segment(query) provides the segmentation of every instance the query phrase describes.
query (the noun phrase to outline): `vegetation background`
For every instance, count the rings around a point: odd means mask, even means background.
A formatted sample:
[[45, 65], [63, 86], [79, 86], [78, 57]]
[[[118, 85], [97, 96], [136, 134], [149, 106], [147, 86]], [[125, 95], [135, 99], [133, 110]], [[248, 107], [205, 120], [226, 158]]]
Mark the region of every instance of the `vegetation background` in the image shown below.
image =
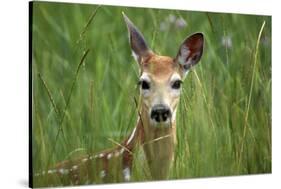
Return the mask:
[[[151, 48], [157, 53], [174, 57], [183, 39], [194, 32], [203, 32], [205, 36], [204, 54], [199, 64], [188, 75], [183, 85], [183, 90], [177, 116], [177, 143], [175, 161], [170, 174], [170, 179], [266, 173], [271, 173], [271, 91], [272, 87], [271, 72], [271, 17], [263, 16], [184, 11], [118, 7], [60, 3], [36, 2], [33, 5], [32, 36], [32, 156], [34, 173], [58, 162], [86, 153], [94, 153], [114, 145], [112, 141], [122, 141], [132, 130], [137, 120], [137, 110], [133, 99], [139, 96], [137, 87], [138, 75], [138, 68], [131, 54], [126, 26], [121, 13], [123, 10], [142, 32]], [[143, 161], [135, 161], [134, 181], [150, 180], [143, 170]]]

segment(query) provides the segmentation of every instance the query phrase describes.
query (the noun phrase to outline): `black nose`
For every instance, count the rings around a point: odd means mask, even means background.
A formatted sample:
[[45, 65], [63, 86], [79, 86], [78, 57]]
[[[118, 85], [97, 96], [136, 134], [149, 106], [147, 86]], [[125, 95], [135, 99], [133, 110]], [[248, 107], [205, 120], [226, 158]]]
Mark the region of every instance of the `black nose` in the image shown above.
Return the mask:
[[151, 115], [151, 119], [153, 119], [157, 122], [166, 121], [171, 115], [170, 109], [164, 105], [158, 104], [160, 105], [156, 105], [152, 108]]

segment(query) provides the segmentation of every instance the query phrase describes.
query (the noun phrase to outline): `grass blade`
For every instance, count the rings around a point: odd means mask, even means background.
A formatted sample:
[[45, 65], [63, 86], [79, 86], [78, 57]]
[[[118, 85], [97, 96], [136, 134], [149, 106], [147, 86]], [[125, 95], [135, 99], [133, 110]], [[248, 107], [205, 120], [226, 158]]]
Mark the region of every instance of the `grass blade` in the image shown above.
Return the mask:
[[247, 127], [248, 123], [247, 124], [248, 119], [250, 106], [251, 102], [252, 95], [254, 82], [255, 77], [255, 73], [257, 62], [259, 46], [261, 37], [264, 27], [266, 23], [265, 21], [264, 21], [259, 32], [259, 33], [256, 44], [254, 59], [254, 63], [252, 75], [251, 80], [249, 95], [248, 102], [246, 109], [245, 117], [244, 122], [243, 134], [241, 142], [240, 149], [238, 157], [238, 166], [237, 171], [239, 171], [241, 166], [241, 162], [244, 145], [244, 143], [247, 131]]
[[77, 80], [79, 71], [82, 65], [90, 50], [88, 48], [84, 53], [76, 70], [74, 78], [72, 82], [71, 88], [66, 103], [66, 105], [63, 112], [59, 125], [59, 128], [57, 133], [55, 139], [54, 145], [52, 151], [48, 160], [47, 167], [48, 169], [50, 162], [52, 156], [53, 156], [56, 146], [56, 145], [60, 132], [63, 132], [62, 126], [64, 119], [66, 111], [68, 108], [72, 94], [73, 90]]

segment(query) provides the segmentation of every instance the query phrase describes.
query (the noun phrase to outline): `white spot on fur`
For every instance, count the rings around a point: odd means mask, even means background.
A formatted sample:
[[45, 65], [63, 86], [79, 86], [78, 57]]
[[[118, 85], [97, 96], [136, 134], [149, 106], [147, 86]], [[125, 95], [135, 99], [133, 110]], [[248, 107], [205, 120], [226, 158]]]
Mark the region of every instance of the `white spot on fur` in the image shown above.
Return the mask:
[[110, 159], [112, 157], [112, 153], [110, 153], [107, 155], [107, 159]]
[[103, 178], [107, 175], [106, 174], [105, 170], [102, 170], [100, 173], [100, 177]]
[[70, 170], [66, 169], [61, 168], [61, 170], [60, 168], [58, 172], [62, 174], [68, 174], [70, 172], [68, 171]]
[[74, 170], [78, 169], [78, 165], [74, 165], [72, 168], [72, 170]]
[[130, 168], [129, 167], [125, 167], [127, 168], [123, 169], [123, 174], [125, 182], [126, 181], [130, 181], [131, 173], [130, 172]]
[[104, 155], [105, 154], [101, 153], [97, 156], [100, 158], [104, 157]]
[[48, 174], [52, 174], [57, 172], [57, 170], [53, 169], [55, 170], [48, 170]]
[[81, 161], [84, 163], [89, 160], [87, 159], [89, 158], [85, 158]]

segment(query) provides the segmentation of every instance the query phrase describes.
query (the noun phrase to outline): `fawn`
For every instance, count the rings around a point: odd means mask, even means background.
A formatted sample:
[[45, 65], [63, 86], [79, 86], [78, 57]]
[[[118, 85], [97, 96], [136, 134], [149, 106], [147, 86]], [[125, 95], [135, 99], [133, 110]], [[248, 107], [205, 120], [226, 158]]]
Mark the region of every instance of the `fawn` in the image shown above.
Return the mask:
[[139, 115], [137, 123], [131, 134], [121, 143], [116, 147], [112, 149], [106, 150], [98, 154], [85, 156], [75, 160], [68, 160], [58, 164], [54, 168], [35, 175], [35, 177], [42, 176], [45, 178], [45, 185], [52, 185], [52, 183], [57, 181], [64, 184], [81, 184], [107, 182], [113, 182], [130, 181], [133, 166], [134, 151], [137, 146], [142, 146], [150, 173], [152, 178], [158, 180], [167, 178], [169, 174], [169, 170], [173, 161], [175, 144], [176, 144], [176, 118], [177, 106], [181, 92], [181, 85], [191, 67], [198, 63], [202, 55], [203, 51], [204, 38], [202, 33], [196, 33], [186, 38], [180, 46], [177, 56], [173, 58], [166, 56], [161, 56], [154, 53], [148, 46], [143, 36], [123, 12], [123, 16], [129, 32], [129, 40], [133, 55], [139, 65], [140, 71], [139, 83], [141, 98]]

